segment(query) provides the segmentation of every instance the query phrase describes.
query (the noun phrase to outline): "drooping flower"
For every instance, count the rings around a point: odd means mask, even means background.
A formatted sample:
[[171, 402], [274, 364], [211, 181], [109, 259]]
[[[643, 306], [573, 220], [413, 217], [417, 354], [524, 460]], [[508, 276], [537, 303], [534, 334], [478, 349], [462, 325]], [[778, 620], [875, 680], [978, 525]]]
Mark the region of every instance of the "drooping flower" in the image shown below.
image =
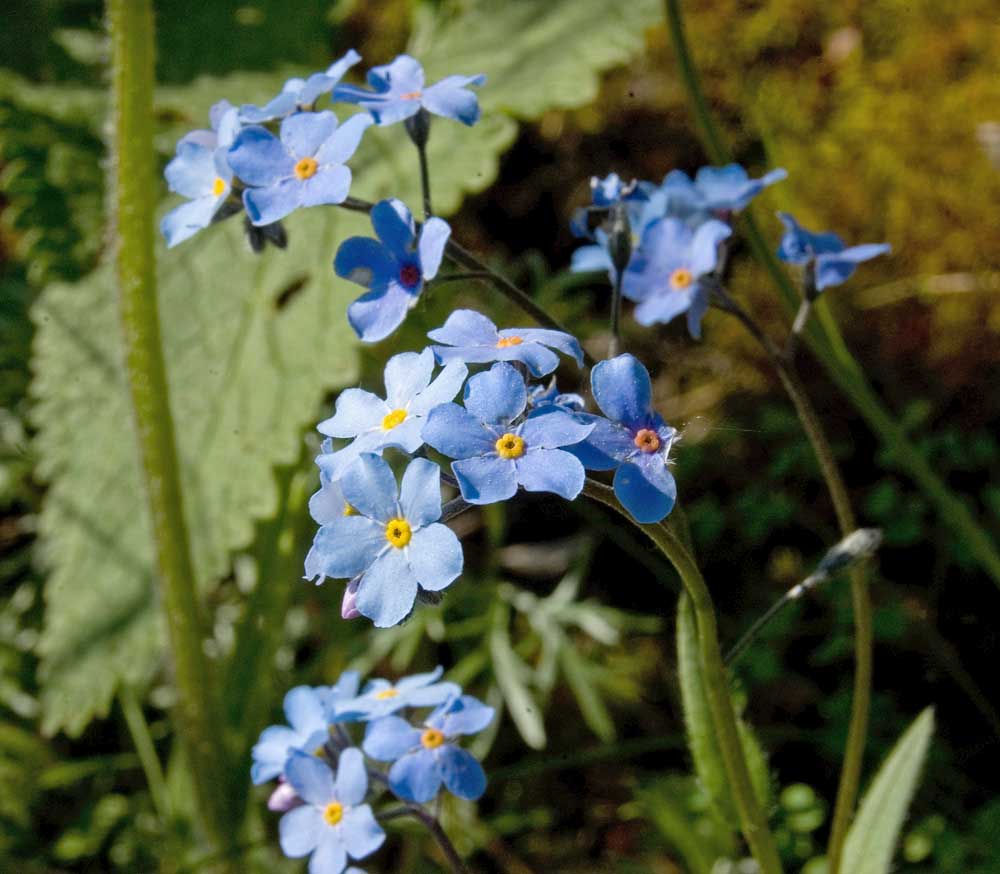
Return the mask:
[[187, 198], [188, 202], [176, 207], [162, 218], [160, 228], [169, 248], [179, 244], [210, 224], [228, 198], [231, 189], [233, 172], [228, 161], [227, 153], [240, 128], [237, 110], [226, 101], [221, 101], [213, 106], [210, 112], [211, 130], [199, 130], [188, 133], [177, 144], [176, 155], [165, 168], [165, 175], [169, 189]]
[[395, 683], [379, 678], [369, 681], [361, 695], [339, 702], [336, 712], [339, 719], [353, 721], [368, 721], [390, 715], [404, 708], [436, 706], [462, 693], [460, 687], [450, 682], [439, 682], [444, 669], [439, 666], [433, 671], [405, 677]]
[[670, 513], [676, 500], [676, 483], [668, 467], [669, 453], [677, 434], [652, 407], [652, 389], [648, 371], [633, 355], [625, 354], [600, 362], [591, 371], [591, 386], [595, 401], [607, 418], [583, 415], [594, 423], [594, 428], [585, 440], [570, 449], [591, 470], [615, 470], [613, 485], [616, 496], [628, 512], [640, 523], [656, 523]]
[[320, 758], [296, 752], [289, 761], [287, 772], [288, 781], [304, 803], [284, 814], [279, 824], [280, 846], [287, 857], [294, 858], [310, 855], [309, 874], [342, 874], [349, 859], [363, 859], [381, 847], [386, 835], [376, 820], [369, 805], [363, 803], [367, 791], [368, 779], [361, 750], [349, 748], [340, 753], [335, 776], [329, 765]]
[[581, 423], [569, 414], [558, 410], [521, 420], [527, 404], [527, 391], [523, 378], [513, 366], [499, 361], [488, 371], [473, 376], [466, 385], [463, 407], [453, 403], [440, 405], [431, 411], [423, 431], [424, 440], [431, 446], [454, 460], [451, 466], [465, 500], [474, 504], [487, 504], [508, 499], [515, 494], [519, 485], [528, 491], [550, 491], [569, 500], [574, 500], [583, 488], [584, 470], [578, 459], [563, 449], [584, 439], [593, 426]]
[[401, 324], [410, 308], [415, 305], [425, 282], [436, 276], [450, 232], [450, 227], [443, 219], [432, 217], [423, 224], [418, 238], [412, 213], [400, 200], [392, 199], [379, 202], [371, 210], [371, 222], [378, 238], [352, 237], [341, 243], [334, 261], [334, 268], [337, 275], [368, 288], [367, 292], [348, 307], [348, 320], [360, 338], [367, 342], [375, 342], [388, 336]]
[[316, 578], [360, 578], [356, 592], [356, 609], [379, 627], [389, 627], [402, 621], [412, 610], [419, 589], [434, 592], [443, 590], [461, 574], [463, 559], [461, 546], [453, 531], [437, 521], [441, 515], [440, 470], [434, 462], [418, 458], [409, 463], [399, 488], [389, 465], [377, 455], [364, 453], [346, 468], [338, 482], [346, 500], [357, 513], [341, 517], [321, 528], [314, 539], [311, 566]]
[[352, 49], [331, 65], [322, 73], [315, 73], [304, 79], [295, 76], [286, 81], [280, 93], [262, 107], [251, 104], [245, 104], [240, 107], [239, 114], [242, 121], [251, 124], [259, 124], [281, 118], [298, 111], [311, 110], [321, 95], [329, 94], [350, 68], [361, 61], [361, 56]]
[[439, 362], [458, 360], [468, 363], [487, 363], [497, 361], [519, 361], [526, 365], [534, 376], [544, 376], [555, 370], [559, 360], [552, 348], [573, 357], [581, 367], [583, 363], [583, 351], [578, 341], [568, 333], [547, 329], [517, 328], [499, 330], [491, 320], [476, 311], [462, 309], [453, 311], [442, 327], [429, 332], [428, 336], [442, 345], [431, 346]]
[[372, 90], [349, 85], [338, 85], [334, 91], [334, 99], [357, 104], [369, 111], [378, 124], [384, 126], [405, 120], [423, 108], [433, 114], [457, 120], [471, 126], [478, 120], [480, 113], [477, 97], [467, 86], [485, 84], [485, 75], [465, 76], [453, 75], [425, 88], [423, 68], [417, 60], [405, 54], [399, 56], [389, 64], [375, 67], [368, 72], [367, 78]]
[[272, 224], [300, 207], [340, 203], [348, 196], [352, 173], [345, 163], [355, 152], [364, 131], [371, 123], [371, 119], [361, 114], [353, 116], [340, 125], [333, 111], [300, 113], [284, 118], [280, 128], [280, 139], [262, 126], [252, 125], [239, 132], [228, 154], [229, 163], [235, 173], [249, 186], [243, 193], [244, 205], [252, 223], [258, 226]]
[[686, 311], [689, 331], [694, 338], [700, 337], [702, 319], [709, 306], [709, 296], [701, 278], [713, 271], [717, 264], [719, 243], [731, 235], [731, 227], [712, 218], [693, 230], [678, 219], [667, 217], [656, 222], [648, 228], [637, 251], [624, 275], [622, 289], [625, 298], [638, 302], [634, 318], [643, 325], [667, 322]]
[[454, 742], [461, 736], [475, 734], [483, 730], [494, 718], [494, 710], [471, 696], [463, 695], [444, 703], [429, 716], [420, 729], [397, 716], [388, 716], [368, 724], [363, 745], [364, 750], [372, 759], [395, 762], [389, 772], [389, 786], [396, 795], [406, 801], [425, 803], [436, 797], [442, 784], [454, 795], [467, 800], [477, 800], [486, 789], [486, 776], [479, 762], [468, 752]]
[[815, 281], [815, 289], [817, 293], [828, 287], [841, 284], [849, 278], [860, 263], [890, 252], [892, 247], [888, 244], [862, 244], [847, 248], [839, 236], [831, 232], [813, 233], [803, 228], [790, 214], [779, 212], [778, 215], [786, 228], [777, 253], [780, 259], [789, 263], [813, 266]]

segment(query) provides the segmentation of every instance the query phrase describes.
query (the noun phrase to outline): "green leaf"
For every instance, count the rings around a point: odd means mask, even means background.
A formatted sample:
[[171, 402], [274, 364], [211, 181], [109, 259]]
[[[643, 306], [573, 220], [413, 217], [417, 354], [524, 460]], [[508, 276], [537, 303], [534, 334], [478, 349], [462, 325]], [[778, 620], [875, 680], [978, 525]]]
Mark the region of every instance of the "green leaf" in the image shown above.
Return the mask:
[[559, 660], [564, 675], [576, 699], [586, 723], [602, 741], [607, 742], [614, 740], [616, 734], [613, 720], [598, 690], [593, 677], [593, 670], [569, 640], [564, 637], [558, 650]]
[[848, 832], [841, 869], [852, 874], [887, 874], [890, 870], [896, 845], [927, 754], [934, 727], [934, 708], [927, 708], [917, 718], [899, 740], [881, 767], [863, 799], [857, 817]]
[[509, 619], [509, 609], [504, 605], [497, 605], [489, 637], [489, 648], [494, 676], [506, 703], [508, 711], [526, 744], [535, 749], [543, 749], [546, 743], [546, 735], [540, 707], [528, 688], [526, 679], [530, 674], [529, 668], [513, 650], [507, 626]]
[[681, 784], [680, 778], [671, 778], [635, 791], [635, 797], [645, 816], [668, 844], [680, 855], [685, 864], [685, 870], [693, 874], [711, 874], [715, 860], [725, 855], [727, 847], [715, 847], [704, 829], [698, 830], [686, 803], [686, 796], [691, 794], [691, 789]]

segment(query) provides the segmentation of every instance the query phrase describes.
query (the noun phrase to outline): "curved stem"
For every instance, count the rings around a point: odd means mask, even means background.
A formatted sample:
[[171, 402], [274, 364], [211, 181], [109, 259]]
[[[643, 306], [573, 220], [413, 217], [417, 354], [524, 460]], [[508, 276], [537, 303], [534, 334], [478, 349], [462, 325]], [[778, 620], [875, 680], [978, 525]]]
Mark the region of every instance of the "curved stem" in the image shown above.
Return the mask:
[[386, 821], [407, 816], [411, 816], [420, 821], [434, 838], [446, 859], [451, 870], [456, 874], [469, 874], [468, 868], [445, 832], [437, 818], [417, 804], [406, 804], [403, 806], [392, 808], [376, 815], [378, 820]]
[[719, 644], [714, 608], [708, 588], [690, 552], [686, 549], [682, 538], [667, 521], [656, 524], [637, 524], [619, 502], [610, 487], [588, 479], [585, 483], [584, 494], [614, 509], [643, 530], [676, 568], [694, 609], [698, 633], [699, 650], [706, 690], [719, 744], [745, 839], [763, 874], [780, 874], [782, 867], [766, 816], [756, 797], [744, 756], [727, 676]]

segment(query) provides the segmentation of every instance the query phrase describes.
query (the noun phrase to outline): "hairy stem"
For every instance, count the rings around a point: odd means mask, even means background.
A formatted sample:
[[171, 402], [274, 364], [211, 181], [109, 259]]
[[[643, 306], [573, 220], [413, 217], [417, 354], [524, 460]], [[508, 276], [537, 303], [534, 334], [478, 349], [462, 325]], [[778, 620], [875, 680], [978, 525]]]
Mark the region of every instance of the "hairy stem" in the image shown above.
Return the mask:
[[699, 652], [708, 697], [718, 741], [745, 839], [763, 874], [780, 874], [782, 867], [766, 816], [757, 799], [744, 755], [728, 680], [719, 644], [714, 607], [706, 583], [682, 538], [668, 522], [653, 524], [637, 524], [623, 508], [610, 487], [588, 479], [584, 487], [584, 494], [614, 509], [642, 529], [674, 566], [692, 603], [697, 623]]
[[152, 108], [154, 76], [153, 16], [150, 0], [109, 0], [107, 7], [111, 41], [113, 106], [112, 189], [115, 258], [125, 359], [147, 500], [155, 539], [156, 578], [166, 619], [178, 701], [173, 717], [185, 749], [196, 790], [199, 818], [210, 841], [220, 850], [230, 847], [237, 832], [238, 810], [226, 788], [232, 781], [228, 752], [223, 741], [221, 712], [203, 646], [204, 630], [183, 507], [183, 499], [160, 331], [155, 279], [154, 226], [157, 187]]

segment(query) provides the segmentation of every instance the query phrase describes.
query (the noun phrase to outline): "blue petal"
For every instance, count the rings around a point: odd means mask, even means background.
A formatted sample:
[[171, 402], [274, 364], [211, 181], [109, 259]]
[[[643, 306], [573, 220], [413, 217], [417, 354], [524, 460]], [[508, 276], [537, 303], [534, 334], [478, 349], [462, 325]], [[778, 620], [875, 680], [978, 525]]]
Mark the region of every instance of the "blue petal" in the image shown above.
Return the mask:
[[301, 798], [313, 805], [323, 806], [335, 799], [334, 778], [332, 770], [324, 760], [302, 751], [293, 751], [286, 765], [286, 778]]
[[520, 434], [529, 448], [538, 448], [551, 449], [578, 443], [586, 438], [594, 428], [593, 423], [583, 423], [571, 415], [559, 410], [553, 410], [545, 415], [531, 417], [523, 425]]
[[293, 173], [295, 162], [288, 154], [279, 140], [265, 128], [258, 126], [250, 126], [241, 130], [227, 154], [229, 164], [235, 174], [246, 184], [252, 186], [269, 186], [279, 179], [289, 176]]
[[481, 765], [469, 752], [454, 745], [445, 745], [439, 749], [439, 766], [444, 785], [453, 795], [468, 800], [477, 800], [485, 791], [487, 783], [486, 776]]
[[732, 232], [731, 227], [717, 220], [712, 219], [699, 226], [691, 240], [689, 268], [694, 276], [698, 277], [708, 273], [715, 269], [718, 259], [718, 247], [720, 242], [730, 236]]
[[567, 447], [568, 451], [580, 460], [587, 470], [608, 470], [616, 468], [623, 460], [635, 454], [636, 448], [632, 431], [619, 423], [597, 416], [588, 416], [588, 420], [594, 425], [594, 429], [583, 442]]
[[380, 240], [397, 259], [407, 255], [410, 251], [415, 237], [415, 224], [411, 213], [402, 201], [394, 198], [380, 201], [372, 209], [370, 215], [374, 231]]
[[458, 482], [462, 496], [469, 503], [482, 505], [510, 499], [517, 492], [517, 471], [513, 462], [501, 459], [495, 455], [453, 461], [452, 469]]
[[415, 415], [410, 415], [402, 423], [383, 433], [382, 437], [384, 446], [398, 448], [404, 452], [411, 455], [417, 451], [423, 445], [422, 430], [425, 423], [423, 418]]
[[426, 349], [422, 353], [408, 352], [400, 353], [389, 359], [384, 370], [384, 383], [386, 391], [386, 403], [390, 409], [404, 408], [409, 409], [409, 405], [418, 394], [428, 387], [434, 367], [434, 356], [432, 350]]
[[213, 149], [193, 142], [182, 142], [178, 145], [177, 156], [167, 164], [164, 173], [170, 191], [180, 194], [189, 199], [199, 198], [211, 194], [216, 174]]
[[417, 580], [410, 569], [403, 550], [391, 548], [375, 561], [362, 578], [357, 597], [357, 609], [379, 628], [391, 627], [400, 623], [412, 611], [418, 588]]
[[339, 81], [347, 72], [352, 67], [362, 60], [361, 55], [353, 49], [350, 49], [339, 59], [331, 64], [326, 70], [325, 75], [335, 81]]
[[695, 339], [701, 339], [701, 322], [710, 305], [709, 292], [698, 282], [691, 296], [691, 302], [687, 311], [687, 324], [690, 335]]
[[439, 729], [448, 737], [476, 734], [486, 728], [495, 717], [495, 710], [469, 695], [464, 695], [451, 701], [428, 719], [427, 724]]
[[352, 174], [348, 167], [336, 164], [321, 165], [314, 176], [302, 182], [299, 198], [300, 205], [304, 207], [323, 205], [333, 205], [341, 203], [345, 200], [349, 192], [352, 179]]
[[690, 308], [694, 297], [694, 287], [683, 290], [666, 290], [646, 299], [637, 306], [634, 312], [634, 317], [639, 324], [646, 326], [661, 323], [667, 323]]
[[285, 726], [269, 726], [263, 730], [257, 742], [252, 749], [253, 765], [251, 769], [252, 782], [257, 786], [280, 775], [283, 771], [290, 749], [299, 744], [301, 739], [296, 732]]
[[441, 517], [440, 467], [433, 462], [426, 459], [417, 458], [410, 462], [402, 477], [399, 496], [399, 503], [404, 516], [413, 528], [415, 538], [416, 530], [435, 522]]
[[519, 345], [491, 350], [492, 358], [504, 361], [518, 361], [526, 365], [531, 373], [537, 377], [543, 376], [553, 372], [558, 366], [558, 357], [553, 351], [538, 343], [532, 342], [525, 342]]
[[328, 164], [344, 164], [353, 156], [359, 145], [364, 133], [373, 123], [373, 119], [366, 114], [356, 114], [348, 119], [321, 145], [316, 154], [316, 158], [321, 165]]
[[340, 828], [332, 829], [325, 827], [321, 833], [318, 846], [311, 856], [308, 867], [308, 874], [341, 874], [347, 863], [347, 854], [340, 833]]
[[451, 458], [466, 458], [494, 451], [496, 437], [490, 434], [472, 414], [458, 405], [451, 403], [444, 403], [431, 410], [423, 427], [422, 436], [426, 443]]
[[584, 486], [585, 472], [580, 461], [570, 453], [559, 449], [530, 449], [527, 453], [515, 462], [517, 470], [517, 480], [527, 491], [538, 492], [552, 492], [568, 500], [573, 500], [578, 496]]
[[261, 226], [271, 224], [280, 220], [298, 208], [302, 191], [301, 183], [296, 178], [282, 180], [272, 186], [246, 189], [243, 194], [244, 205], [248, 215], [255, 226]]
[[165, 215], [161, 221], [160, 229], [169, 248], [181, 243], [209, 225], [222, 199], [210, 195], [180, 205]]
[[435, 753], [430, 750], [423, 749], [406, 755], [396, 761], [389, 772], [389, 781], [392, 791], [402, 800], [425, 803], [433, 799], [438, 793], [441, 783], [441, 777]]
[[318, 845], [325, 827], [320, 810], [310, 805], [296, 807], [282, 816], [279, 826], [280, 845], [285, 855], [291, 858], [299, 858], [312, 852]]
[[422, 105], [429, 111], [437, 115], [457, 120], [471, 126], [479, 119], [480, 111], [477, 96], [465, 87], [471, 84], [480, 85], [485, 82], [485, 76], [479, 75], [474, 77], [450, 76], [424, 90], [421, 100]]
[[420, 111], [421, 104], [418, 98], [391, 98], [378, 98], [362, 102], [361, 105], [370, 112], [376, 123], [381, 126], [387, 126], [405, 120]]
[[521, 414], [524, 410], [527, 403], [527, 392], [523, 377], [512, 365], [500, 361], [488, 371], [472, 376], [466, 385], [464, 396], [465, 407], [473, 416], [485, 423], [505, 425]]
[[349, 856], [354, 859], [362, 859], [374, 852], [382, 845], [385, 839], [385, 833], [376, 821], [369, 805], [361, 805], [345, 811], [340, 829], [343, 842]]
[[422, 91], [424, 87], [424, 72], [420, 63], [414, 58], [406, 54], [401, 54], [388, 64], [376, 66], [369, 70], [367, 77], [369, 84], [378, 91], [389, 91], [401, 93], [416, 91]]
[[437, 274], [451, 231], [449, 224], [442, 219], [433, 216], [425, 222], [421, 231], [418, 246], [422, 275], [425, 280], [433, 279]]
[[319, 423], [316, 428], [324, 435], [339, 438], [351, 438], [380, 425], [384, 417], [390, 410], [385, 401], [370, 392], [357, 388], [351, 388], [342, 391], [336, 402], [335, 412], [333, 416]]
[[337, 579], [351, 578], [368, 568], [387, 545], [383, 525], [363, 516], [343, 516], [331, 524], [320, 529], [314, 540], [311, 570], [318, 566], [324, 575]]
[[354, 806], [360, 804], [364, 799], [368, 785], [368, 780], [363, 757], [361, 751], [356, 748], [352, 747], [341, 752], [337, 764], [337, 769], [335, 781], [335, 791], [336, 799], [345, 806]]
[[646, 524], [658, 522], [668, 515], [673, 507], [676, 497], [676, 489], [671, 493], [662, 491], [650, 482], [639, 467], [632, 463], [625, 463], [620, 466], [616, 472], [613, 483], [615, 494], [624, 507], [638, 522]]
[[285, 695], [283, 703], [284, 714], [289, 725], [301, 735], [307, 735], [326, 728], [325, 711], [322, 698], [314, 688], [304, 685], [293, 688]]
[[614, 270], [613, 263], [606, 249], [599, 245], [586, 245], [578, 248], [574, 251], [571, 259], [570, 270], [574, 272], [602, 272]]
[[398, 494], [396, 480], [391, 468], [382, 458], [372, 454], [364, 454], [342, 474], [340, 484], [347, 501], [363, 515], [382, 523], [386, 523], [398, 514], [397, 498]]
[[428, 332], [428, 337], [433, 340], [450, 345], [495, 345], [499, 337], [495, 324], [482, 314], [472, 310], [460, 309], [453, 312], [442, 327]]
[[817, 256], [815, 266], [817, 291], [843, 282], [851, 276], [859, 263], [889, 252], [891, 247], [886, 244], [864, 244], [848, 248], [837, 254], [822, 254]]
[[344, 241], [338, 249], [334, 261], [334, 269], [337, 275], [362, 286], [371, 287], [378, 285], [383, 287], [398, 274], [398, 265], [385, 246], [375, 239], [364, 237], [351, 237]]
[[443, 524], [433, 523], [413, 533], [412, 539], [407, 551], [410, 568], [422, 588], [429, 591], [440, 591], [452, 583], [461, 573], [463, 565], [463, 554], [460, 542], [454, 532]]
[[350, 304], [348, 308], [348, 321], [359, 337], [365, 342], [377, 342], [387, 337], [404, 321], [409, 310], [416, 301], [416, 297], [407, 292], [396, 282], [391, 282], [387, 286], [373, 289]]
[[280, 127], [280, 138], [282, 144], [295, 159], [315, 156], [321, 146], [336, 130], [338, 122], [336, 115], [330, 110], [319, 112], [305, 112], [292, 115], [283, 120]]
[[[461, 689], [457, 684], [449, 682], [439, 682], [419, 688], [406, 690], [405, 699], [409, 707], [425, 707], [436, 706], [461, 694]], [[403, 678], [396, 686], [402, 692], [407, 681], [415, 678]]]
[[[452, 401], [462, 388], [469, 371], [463, 362], [451, 361], [446, 364], [435, 380], [418, 394], [412, 401], [409, 408], [412, 415], [425, 416], [435, 407]], [[430, 354], [433, 360], [433, 350], [428, 348], [424, 352]]]
[[421, 732], [404, 719], [396, 716], [387, 716], [368, 723], [362, 747], [366, 754], [377, 761], [394, 761], [411, 750], [419, 747]]
[[549, 329], [513, 329], [500, 332], [501, 338], [510, 334], [520, 335], [525, 342], [538, 343], [552, 348], [574, 358], [579, 366], [583, 365], [583, 351], [578, 340], [568, 333]]
[[652, 388], [648, 370], [631, 354], [623, 354], [612, 359], [599, 362], [593, 369], [591, 375], [591, 385], [594, 398], [599, 407], [606, 416], [629, 427], [641, 427], [651, 412]]

